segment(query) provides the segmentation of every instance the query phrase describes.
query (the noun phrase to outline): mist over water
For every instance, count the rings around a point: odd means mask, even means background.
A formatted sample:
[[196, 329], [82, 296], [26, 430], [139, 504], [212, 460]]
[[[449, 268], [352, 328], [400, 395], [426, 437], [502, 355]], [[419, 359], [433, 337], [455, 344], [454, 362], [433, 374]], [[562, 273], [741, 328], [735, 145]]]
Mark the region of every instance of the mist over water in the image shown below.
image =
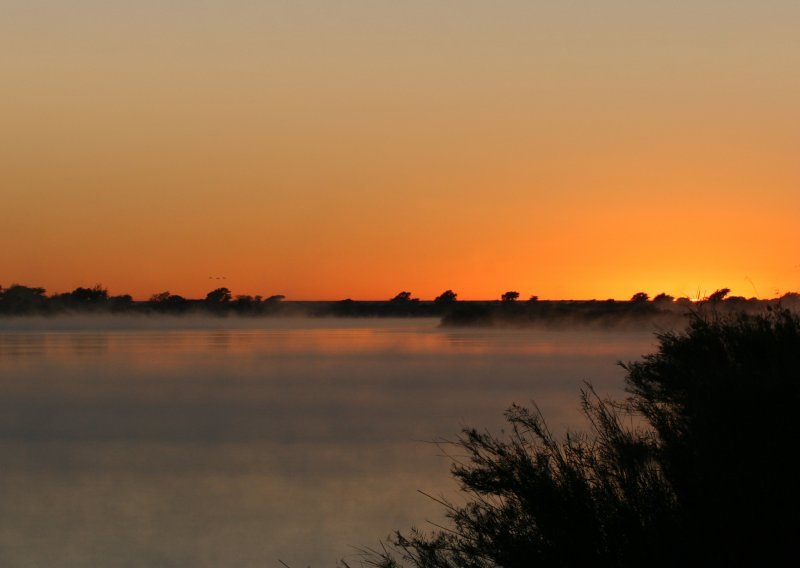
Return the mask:
[[279, 566], [278, 558], [293, 566], [328, 566], [352, 553], [351, 545], [371, 545], [394, 530], [442, 518], [439, 506], [417, 492], [456, 494], [448, 474], [449, 463], [430, 441], [454, 437], [462, 426], [501, 428], [503, 411], [513, 402], [536, 400], [555, 431], [580, 426], [578, 390], [589, 379], [600, 394], [621, 396], [623, 372], [615, 361], [635, 359], [651, 351], [655, 341], [651, 332], [505, 330], [443, 330], [436, 320], [395, 320], [82, 317], [74, 318], [0, 320], [0, 549], [1, 566]]

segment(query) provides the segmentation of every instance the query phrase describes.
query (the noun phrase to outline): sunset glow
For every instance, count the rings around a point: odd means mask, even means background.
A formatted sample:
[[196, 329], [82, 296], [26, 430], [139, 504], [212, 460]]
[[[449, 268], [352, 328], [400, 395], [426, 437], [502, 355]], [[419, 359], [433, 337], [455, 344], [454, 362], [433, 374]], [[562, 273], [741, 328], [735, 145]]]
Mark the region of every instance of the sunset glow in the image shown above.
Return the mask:
[[574, 3], [446, 1], [247, 2], [236, 0], [195, 3], [10, 1], [0, 7], [0, 64], [3, 85], [0, 112], [0, 284], [42, 285], [50, 294], [101, 282], [112, 293], [144, 298], [164, 290], [196, 298], [223, 284], [238, 294], [284, 294], [290, 299], [388, 299], [402, 289], [428, 300], [450, 287], [463, 299], [492, 299], [509, 289], [546, 299], [625, 299], [639, 291], [697, 298], [727, 286], [733, 295], [771, 297], [800, 289], [800, 171], [797, 150], [800, 145], [800, 4], [787, 0], [762, 3], [701, 0], [657, 4], [617, 0]]

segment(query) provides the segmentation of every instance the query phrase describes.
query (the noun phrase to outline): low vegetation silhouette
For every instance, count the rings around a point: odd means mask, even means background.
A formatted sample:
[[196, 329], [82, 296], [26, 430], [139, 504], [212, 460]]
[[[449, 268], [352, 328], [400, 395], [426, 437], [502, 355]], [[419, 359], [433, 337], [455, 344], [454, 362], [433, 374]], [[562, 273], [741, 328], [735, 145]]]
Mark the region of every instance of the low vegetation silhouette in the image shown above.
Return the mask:
[[0, 316], [53, 315], [68, 313], [114, 313], [230, 316], [393, 317], [436, 317], [446, 327], [567, 327], [584, 326], [652, 328], [656, 326], [663, 328], [680, 326], [686, 323], [685, 315], [699, 304], [713, 305], [720, 313], [745, 311], [755, 313], [779, 303], [800, 308], [800, 295], [791, 292], [773, 300], [729, 296], [729, 288], [718, 290], [698, 302], [661, 293], [652, 298], [645, 292], [637, 292], [627, 301], [603, 300], [540, 300], [536, 294], [521, 302], [519, 291], [508, 291], [489, 301], [461, 301], [454, 290], [448, 288], [432, 300], [423, 300], [404, 290], [385, 300], [369, 301], [347, 299], [339, 301], [291, 301], [281, 294], [264, 296], [235, 294], [228, 286], [212, 289], [201, 299], [186, 298], [166, 290], [152, 295], [145, 301], [136, 301], [129, 295], [112, 295], [100, 284], [88, 288], [80, 287], [70, 292], [48, 295], [44, 288], [14, 284], [6, 288], [0, 287]]
[[787, 309], [774, 309], [760, 315], [695, 313], [684, 331], [658, 334], [658, 351], [636, 362], [625, 363], [627, 400], [602, 400], [588, 385], [582, 393], [582, 409], [591, 426], [586, 433], [569, 433], [561, 440], [552, 435], [538, 409], [513, 406], [507, 411], [508, 431], [498, 434], [466, 428], [460, 437], [444, 446], [453, 459], [452, 472], [463, 490], [464, 505], [441, 499], [450, 521], [449, 526], [396, 534], [376, 550], [363, 549], [362, 565], [390, 568], [409, 566], [419, 568], [565, 566], [781, 566], [796, 561], [796, 533], [800, 525], [800, 491], [794, 463], [800, 444], [800, 423], [795, 416], [800, 400], [800, 317]]
[[457, 293], [450, 289], [448, 289], [434, 299], [434, 303], [445, 306], [452, 306], [457, 300]]
[[518, 291], [508, 291], [503, 293], [501, 297], [501, 301], [505, 303], [511, 303], [516, 302], [520, 295]]

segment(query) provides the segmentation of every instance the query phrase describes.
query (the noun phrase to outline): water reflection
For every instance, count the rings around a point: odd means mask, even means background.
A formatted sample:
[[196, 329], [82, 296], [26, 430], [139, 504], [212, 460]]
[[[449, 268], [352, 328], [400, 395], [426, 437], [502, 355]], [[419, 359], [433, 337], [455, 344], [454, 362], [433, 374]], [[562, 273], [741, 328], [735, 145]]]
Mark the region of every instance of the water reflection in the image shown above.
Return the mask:
[[170, 355], [177, 359], [211, 353], [213, 358], [218, 353], [254, 356], [295, 354], [336, 355], [368, 354], [392, 352], [409, 354], [454, 355], [508, 354], [515, 355], [613, 355], [625, 350], [632, 343], [649, 345], [640, 332], [589, 332], [541, 331], [537, 332], [523, 331], [444, 331], [430, 326], [422, 329], [402, 328], [398, 330], [363, 328], [350, 329], [260, 330], [170, 331], [112, 331], [100, 333], [60, 332], [0, 332], [0, 358], [46, 357], [64, 362], [83, 356], [93, 357], [107, 353], [129, 357], [145, 354], [149, 357]]
[[392, 531], [440, 514], [437, 506], [415, 492], [418, 488], [434, 494], [450, 489], [446, 463], [426, 441], [452, 436], [463, 424], [500, 427], [502, 412], [512, 401], [524, 402], [535, 397], [556, 429], [578, 420], [577, 390], [584, 379], [592, 379], [600, 392], [618, 393], [622, 374], [613, 362], [649, 352], [653, 337], [641, 333], [444, 331], [433, 321], [342, 320], [257, 321], [209, 323], [208, 328], [136, 322], [126, 327], [117, 320], [103, 332], [28, 324], [0, 332], [0, 455], [0, 565], [116, 566], [277, 566], [278, 557], [293, 565], [328, 565], [349, 552], [348, 544], [368, 544]]

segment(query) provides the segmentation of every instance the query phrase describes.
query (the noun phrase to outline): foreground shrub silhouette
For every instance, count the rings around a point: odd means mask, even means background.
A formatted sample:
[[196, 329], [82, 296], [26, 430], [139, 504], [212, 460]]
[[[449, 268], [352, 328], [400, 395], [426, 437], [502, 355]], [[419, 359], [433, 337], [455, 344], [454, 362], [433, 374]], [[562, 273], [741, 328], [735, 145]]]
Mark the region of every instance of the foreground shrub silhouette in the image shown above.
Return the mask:
[[452, 472], [467, 497], [464, 506], [442, 500], [452, 525], [429, 532], [398, 533], [378, 550], [364, 549], [363, 564], [388, 568], [402, 566], [483, 568], [493, 566], [732, 566], [785, 565], [797, 559], [796, 535], [800, 525], [800, 488], [794, 463], [800, 443], [797, 413], [800, 401], [800, 318], [787, 310], [775, 310], [764, 315], [694, 316], [686, 331], [658, 334], [659, 350], [639, 361], [625, 364], [627, 400], [619, 402], [600, 399], [589, 386], [582, 393], [583, 410], [591, 425], [588, 434], [570, 433], [558, 441], [549, 431], [539, 410], [514, 406], [506, 413], [510, 431], [498, 435], [467, 428], [454, 443]]

